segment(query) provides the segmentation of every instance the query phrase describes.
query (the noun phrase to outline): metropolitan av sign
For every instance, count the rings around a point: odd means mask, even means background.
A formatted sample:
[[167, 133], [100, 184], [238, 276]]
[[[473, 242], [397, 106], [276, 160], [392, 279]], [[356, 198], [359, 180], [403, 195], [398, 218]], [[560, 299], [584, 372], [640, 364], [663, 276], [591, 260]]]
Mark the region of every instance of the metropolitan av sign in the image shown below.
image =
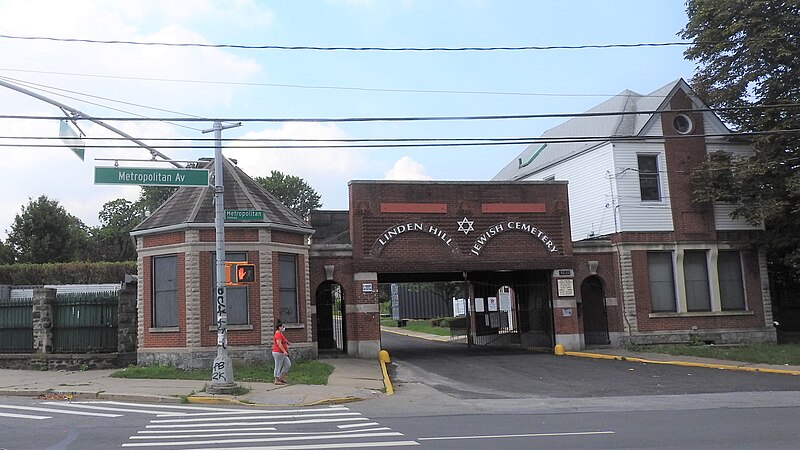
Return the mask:
[[199, 186], [201, 187], [209, 185], [209, 171], [206, 169], [186, 169], [142, 168], [100, 167], [95, 167], [95, 184], [123, 184], [153, 186]]

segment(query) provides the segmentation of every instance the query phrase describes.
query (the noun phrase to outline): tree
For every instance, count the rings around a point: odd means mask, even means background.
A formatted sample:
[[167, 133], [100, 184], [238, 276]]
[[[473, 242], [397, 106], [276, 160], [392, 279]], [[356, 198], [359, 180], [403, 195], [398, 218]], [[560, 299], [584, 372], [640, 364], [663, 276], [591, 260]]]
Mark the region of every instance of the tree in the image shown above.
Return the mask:
[[82, 259], [88, 242], [86, 227], [78, 218], [66, 212], [64, 208], [56, 201], [43, 195], [35, 200], [30, 200], [27, 206], [23, 206], [21, 213], [15, 216], [7, 241], [14, 251], [19, 263], [29, 263], [67, 262]]
[[14, 253], [13, 248], [9, 245], [0, 241], [0, 265], [5, 264], [13, 264], [15, 261], [15, 257]]
[[276, 197], [285, 205], [301, 217], [305, 218], [313, 209], [319, 209], [322, 205], [320, 202], [320, 195], [300, 177], [284, 174], [280, 171], [272, 170], [270, 177], [256, 177], [255, 181], [262, 185], [265, 189]]
[[141, 204], [131, 202], [125, 199], [119, 198], [105, 203], [98, 216], [101, 226], [92, 229], [92, 238], [94, 242], [94, 248], [93, 259], [99, 261], [127, 261], [136, 259], [136, 248], [130, 237], [129, 232], [144, 218], [144, 212]]
[[177, 187], [163, 186], [141, 186], [141, 190], [139, 198], [137, 202], [138, 206], [144, 211], [154, 212], [159, 207], [178, 189]]
[[722, 153], [712, 154], [695, 175], [697, 199], [701, 201], [717, 200], [738, 203], [734, 215], [754, 223], [764, 223], [766, 227], [765, 240], [771, 269], [788, 273], [790, 279], [796, 279], [800, 274], [800, 144], [796, 130], [800, 129], [800, 47], [800, 5], [796, 1], [774, 0], [688, 0], [687, 6], [688, 23], [681, 33], [682, 37], [694, 42], [685, 52], [686, 59], [699, 62], [699, 67], [692, 80], [693, 87], [710, 106], [720, 108], [737, 108], [719, 111], [722, 117], [736, 131], [760, 133], [751, 138], [755, 155], [745, 158], [738, 158]]

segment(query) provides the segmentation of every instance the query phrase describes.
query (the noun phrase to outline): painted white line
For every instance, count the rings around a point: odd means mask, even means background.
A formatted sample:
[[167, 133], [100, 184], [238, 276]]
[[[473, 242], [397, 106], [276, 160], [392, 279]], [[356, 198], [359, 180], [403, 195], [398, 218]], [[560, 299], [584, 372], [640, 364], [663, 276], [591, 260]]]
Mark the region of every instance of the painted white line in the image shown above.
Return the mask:
[[534, 433], [520, 434], [498, 435], [463, 436], [424, 437], [416, 438], [421, 441], [448, 440], [459, 440], [482, 439], [518, 438], [533, 437], [550, 437], [571, 436], [594, 435], [599, 435], [616, 434], [612, 431], [593, 431], [589, 432], [574, 432]]
[[[241, 417], [242, 420], [258, 420], [281, 419], [298, 419], [316, 417], [327, 417], [360, 416], [360, 413], [352, 412], [337, 412], [333, 413], [324, 413], [302, 414], [266, 415]], [[173, 423], [206, 422], [220, 421], [220, 417], [204, 417], [202, 418], [181, 418], [157, 420], [152, 420], [151, 423]]]
[[90, 404], [80, 403], [48, 402], [44, 402], [41, 404], [52, 405], [57, 405], [65, 407], [79, 408], [103, 411], [109, 411], [124, 412], [148, 414], [151, 415], [156, 414], [166, 416], [183, 416], [190, 413], [173, 412], [164, 414], [164, 411], [143, 409], [121, 408], [98, 406]]
[[[158, 439], [192, 439], [205, 438], [232, 437], [243, 436], [242, 432], [224, 432], [210, 433], [204, 430], [192, 430], [200, 434], [189, 435], [185, 434], [172, 436], [166, 435], [134, 435], [128, 439], [135, 440]], [[243, 434], [247, 436], [312, 436], [319, 435], [319, 432], [248, 432]], [[363, 430], [351, 430], [327, 432], [324, 435], [353, 435], [359, 433], [369, 433], [379, 431], [392, 431], [387, 426], [378, 428]]]
[[386, 432], [384, 433], [352, 434], [340, 435], [319, 434], [311, 436], [297, 436], [269, 438], [255, 438], [212, 440], [184, 441], [174, 442], [159, 442], [125, 443], [121, 447], [165, 446], [210, 445], [248, 443], [275, 442], [281, 442], [307, 440], [338, 439], [389, 437], [403, 436], [403, 434], [398, 432]]
[[[340, 418], [318, 419], [296, 420], [271, 421], [261, 422], [234, 422], [214, 423], [213, 426], [223, 426], [227, 427], [234, 426], [252, 426], [275, 425], [295, 424], [318, 423], [346, 422], [349, 421], [366, 421], [370, 419], [359, 417], [354, 417], [352, 418]], [[200, 426], [197, 424], [148, 424], [145, 428], [190, 428]]]
[[[212, 412], [188, 413], [180, 413], [181, 416], [186, 417], [218, 416], [223, 415], [236, 415], [259, 414], [278, 414], [295, 413], [318, 412], [343, 411], [349, 411], [349, 409], [345, 407], [339, 407], [335, 408], [325, 408], [303, 409], [274, 410], [274, 411], [254, 409], [255, 410], [235, 410]], [[167, 417], [176, 414], [170, 413], [162, 413], [156, 416], [159, 417]]]
[[371, 426], [380, 425], [376, 422], [369, 422], [367, 423], [360, 423], [352, 424], [338, 425], [337, 427], [341, 429]]
[[23, 410], [30, 411], [36, 411], [50, 413], [54, 413], [74, 415], [92, 416], [99, 417], [122, 417], [122, 415], [118, 414], [96, 413], [80, 411], [68, 410], [62, 410], [54, 408], [46, 408], [32, 407], [22, 406], [0, 405], [0, 408], [13, 409]]
[[[175, 430], [171, 429], [169, 430], [141, 430], [137, 432], [140, 434], [166, 434], [189, 433], [193, 433], [197, 431], [196, 429], [183, 429]], [[237, 428], [234, 430], [241, 432], [250, 432], [273, 431], [278, 430], [274, 427], [256, 427], [252, 428]], [[231, 431], [231, 428], [219, 428], [210, 429], [203, 425], [202, 431], [211, 432], [222, 432]]]
[[[305, 445], [295, 445], [287, 446], [283, 445], [277, 446], [262, 446], [256, 447], [260, 450], [306, 450], [329, 449], [339, 449], [366, 448], [389, 447], [414, 446], [421, 445], [417, 442], [413, 441], [389, 441], [385, 442], [350, 443], [311, 444]], [[226, 447], [225, 450], [253, 450], [253, 447], [236, 447], [234, 448]]]
[[22, 414], [8, 413], [0, 413], [0, 417], [16, 418], [25, 419], [33, 419], [38, 420], [49, 419], [53, 417], [45, 416], [38, 416]]
[[[159, 405], [154, 404], [146, 406], [149, 408], [156, 409], [188, 410], [203, 411], [216, 411], [220, 412], [239, 411], [245, 412], [252, 411], [252, 409], [228, 408], [195, 406], [183, 405]], [[141, 406], [143, 405], [129, 402], [107, 401], [81, 401], [77, 402], [73, 401], [72, 403], [90, 404], [102, 404], [134, 407]]]

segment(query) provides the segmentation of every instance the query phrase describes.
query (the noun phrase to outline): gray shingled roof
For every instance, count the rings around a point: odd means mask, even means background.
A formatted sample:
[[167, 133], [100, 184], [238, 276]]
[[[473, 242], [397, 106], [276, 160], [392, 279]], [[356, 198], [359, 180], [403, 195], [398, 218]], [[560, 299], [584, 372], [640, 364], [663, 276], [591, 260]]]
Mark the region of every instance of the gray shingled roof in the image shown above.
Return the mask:
[[[552, 142], [543, 147], [539, 143], [528, 146], [519, 156], [500, 171], [493, 180], [509, 180], [520, 179], [541, 169], [606, 142], [613, 141], [615, 137], [630, 137], [637, 136], [646, 131], [646, 126], [657, 115], [650, 113], [641, 114], [576, 117], [544, 132], [541, 138], [572, 138], [608, 136], [609, 140], [602, 142], [595, 141], [573, 142]], [[647, 95], [642, 95], [632, 91], [626, 90], [589, 110], [587, 113], [658, 111], [664, 109], [668, 98], [677, 89], [682, 88], [692, 93], [691, 89], [683, 79], [678, 79]]]
[[313, 237], [312, 245], [347, 245], [351, 244], [350, 238], [349, 221], [349, 211], [317, 210], [311, 212], [309, 219], [311, 225], [315, 229], [315, 233]]
[[[229, 224], [236, 223], [246, 223], [255, 226], [274, 227], [286, 229], [295, 229], [300, 232], [311, 234], [313, 231], [310, 225], [267, 191], [240, 168], [227, 159], [223, 158], [223, 182], [224, 188], [223, 205], [226, 210], [263, 210], [264, 221], [247, 221], [225, 222]], [[213, 186], [205, 187], [181, 187], [160, 207], [134, 229], [133, 234], [145, 234], [141, 231], [159, 229], [167, 227], [174, 228], [181, 225], [198, 224], [213, 226], [215, 221], [214, 192]], [[203, 168], [214, 174], [214, 163], [210, 160]]]

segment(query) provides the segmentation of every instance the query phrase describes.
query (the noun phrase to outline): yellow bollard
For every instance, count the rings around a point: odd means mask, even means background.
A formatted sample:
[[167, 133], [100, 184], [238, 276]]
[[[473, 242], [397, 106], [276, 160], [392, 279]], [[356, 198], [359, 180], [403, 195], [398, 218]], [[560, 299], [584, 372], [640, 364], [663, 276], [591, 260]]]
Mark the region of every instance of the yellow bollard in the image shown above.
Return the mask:
[[565, 355], [565, 349], [563, 345], [561, 344], [556, 344], [554, 350], [554, 354], [558, 356], [562, 356]]

